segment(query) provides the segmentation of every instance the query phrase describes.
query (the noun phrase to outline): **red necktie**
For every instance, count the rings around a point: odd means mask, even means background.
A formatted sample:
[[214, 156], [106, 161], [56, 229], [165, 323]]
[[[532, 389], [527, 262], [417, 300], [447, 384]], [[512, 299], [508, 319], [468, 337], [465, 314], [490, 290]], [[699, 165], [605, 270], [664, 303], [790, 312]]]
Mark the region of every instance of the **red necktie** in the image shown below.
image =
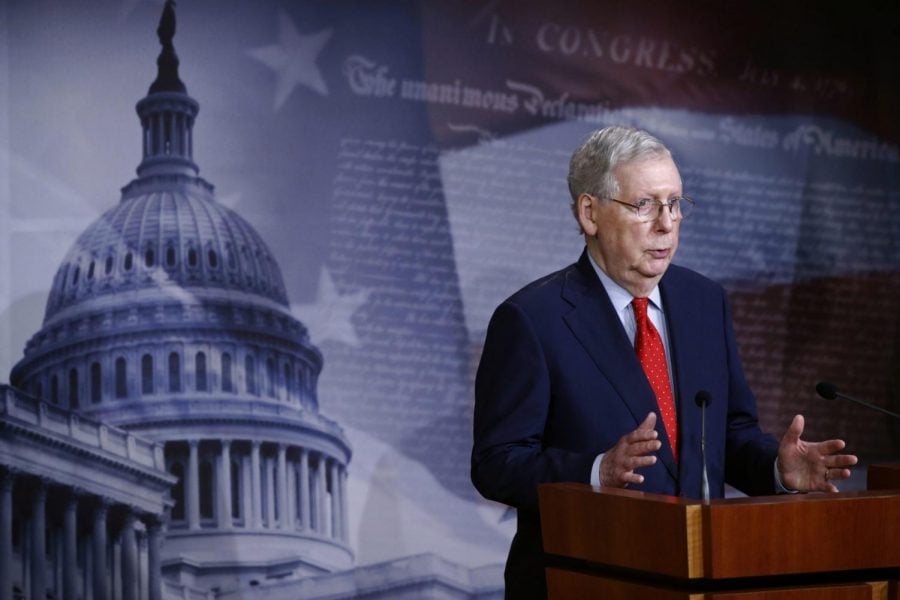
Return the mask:
[[657, 330], [647, 316], [648, 298], [634, 298], [632, 302], [637, 326], [635, 340], [635, 349], [642, 367], [656, 396], [663, 423], [671, 444], [674, 456], [678, 459], [677, 419], [668, 370], [666, 357], [661, 338]]

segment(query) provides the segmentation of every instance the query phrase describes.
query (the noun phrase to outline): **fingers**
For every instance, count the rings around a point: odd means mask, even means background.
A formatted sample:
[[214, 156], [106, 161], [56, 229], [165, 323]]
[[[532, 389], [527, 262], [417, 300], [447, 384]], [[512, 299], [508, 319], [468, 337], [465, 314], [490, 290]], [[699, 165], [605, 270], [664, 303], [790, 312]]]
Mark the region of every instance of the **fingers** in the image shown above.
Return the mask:
[[625, 470], [629, 471], [634, 469], [654, 465], [657, 459], [653, 453], [659, 449], [660, 445], [660, 441], [651, 441], [646, 443], [631, 445], [623, 448], [624, 452], [620, 453], [617, 457], [618, 465]]
[[849, 469], [835, 468], [826, 468], [824, 472], [824, 480], [823, 484], [819, 486], [819, 490], [830, 493], [835, 493], [840, 491], [834, 483], [836, 481], [846, 479], [850, 477], [851, 473]]
[[656, 462], [656, 456], [621, 456], [615, 449], [605, 454], [600, 466], [600, 482], [602, 486], [613, 487], [623, 487], [628, 484], [642, 484], [645, 478], [635, 470], [645, 467], [650, 466]]
[[650, 412], [640, 425], [636, 428], [635, 432], [651, 432], [656, 433], [655, 428], [657, 420], [657, 416], [655, 412]]
[[823, 463], [830, 468], [839, 468], [853, 466], [858, 463], [858, 459], [855, 455], [843, 454], [838, 455], [830, 455], [823, 458]]
[[629, 446], [637, 446], [636, 450], [640, 450], [647, 442], [657, 441], [658, 433], [656, 430], [648, 431], [635, 430], [624, 436], [619, 442]]
[[620, 487], [624, 487], [628, 484], [641, 484], [644, 480], [644, 476], [640, 474], [633, 471], [626, 471], [621, 474], [621, 480], [624, 485]]
[[[816, 443], [811, 445], [815, 452], [819, 453], [821, 462], [827, 469], [831, 469], [833, 473], [840, 471], [845, 471], [849, 474], [849, 470], [843, 469], [843, 467], [850, 467], [858, 464], [858, 457], [851, 454], [837, 454], [847, 446], [843, 440], [837, 439]], [[841, 477], [833, 476], [832, 479], [845, 478]]]
[[627, 454], [633, 457], [646, 455], [658, 451], [661, 447], [661, 442], [657, 439], [653, 439], [649, 440], [630, 444], [627, 447]]
[[655, 428], [657, 418], [655, 413], [649, 413], [642, 423], [634, 430], [623, 436], [615, 446], [604, 454], [600, 469], [600, 475], [601, 485], [612, 487], [623, 487], [629, 484], [641, 484], [645, 478], [634, 470], [655, 464], [657, 458], [652, 454], [660, 449], [661, 443], [658, 439], [658, 434]]
[[658, 433], [655, 429], [657, 418], [655, 413], [651, 412], [637, 428], [625, 436], [625, 439], [630, 443], [637, 443], [658, 438]]
[[[851, 474], [850, 468], [858, 463], [857, 456], [850, 454], [837, 454], [847, 446], [843, 440], [829, 440], [824, 442], [810, 443], [797, 439], [795, 443], [783, 443], [779, 451], [778, 464], [782, 480], [789, 488], [804, 492], [820, 491], [825, 492], [839, 492], [835, 482], [849, 478]], [[792, 434], [790, 430], [785, 436], [786, 441]], [[795, 420], [791, 427], [797, 424]]]
[[805, 424], [804, 417], [800, 414], [794, 415], [794, 417], [785, 435], [785, 438], [790, 438], [797, 441], [801, 436], [803, 432]]
[[837, 439], [838, 440], [830, 440], [813, 444], [814, 450], [822, 456], [823, 463], [830, 467], [852, 466], [857, 464], [858, 460], [857, 456], [850, 454], [837, 454], [846, 447], [845, 441]]
[[851, 454], [840, 454], [846, 446], [844, 440], [836, 439], [812, 443], [801, 440], [805, 425], [804, 416], [797, 414], [793, 419], [780, 444], [778, 458], [779, 469], [782, 481], [787, 483], [791, 489], [806, 492], [812, 491], [835, 492], [839, 491], [834, 482], [849, 478], [852, 474], [848, 468], [858, 463], [858, 458]]
[[823, 455], [832, 455], [843, 450], [846, 446], [845, 441], [838, 439], [822, 441], [811, 444], [816, 451]]
[[849, 469], [839, 468], [825, 468], [825, 481], [833, 481], [845, 479], [849, 478], [851, 476], [851, 472]]
[[835, 493], [839, 492], [839, 489], [834, 485], [830, 483], [827, 483], [825, 487], [824, 487], [822, 491], [824, 491], [828, 493]]
[[626, 459], [622, 464], [629, 472], [639, 468], [653, 465], [657, 460], [655, 456], [649, 455], [651, 456], [637, 456]]

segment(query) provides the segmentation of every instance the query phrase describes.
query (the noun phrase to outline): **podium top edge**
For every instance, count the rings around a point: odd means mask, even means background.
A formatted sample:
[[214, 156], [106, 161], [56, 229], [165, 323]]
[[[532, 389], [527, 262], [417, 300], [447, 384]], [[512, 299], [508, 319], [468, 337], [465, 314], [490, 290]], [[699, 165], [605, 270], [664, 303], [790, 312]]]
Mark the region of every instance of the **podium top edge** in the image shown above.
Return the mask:
[[538, 486], [542, 488], [553, 489], [570, 493], [594, 494], [627, 498], [643, 501], [656, 502], [684, 507], [693, 506], [708, 506], [712, 507], [753, 504], [772, 504], [802, 502], [821, 502], [855, 500], [874, 498], [900, 497], [900, 489], [894, 490], [882, 490], [852, 491], [832, 493], [810, 493], [782, 494], [762, 496], [713, 499], [706, 503], [699, 499], [671, 496], [627, 489], [605, 488], [578, 483], [549, 483]]

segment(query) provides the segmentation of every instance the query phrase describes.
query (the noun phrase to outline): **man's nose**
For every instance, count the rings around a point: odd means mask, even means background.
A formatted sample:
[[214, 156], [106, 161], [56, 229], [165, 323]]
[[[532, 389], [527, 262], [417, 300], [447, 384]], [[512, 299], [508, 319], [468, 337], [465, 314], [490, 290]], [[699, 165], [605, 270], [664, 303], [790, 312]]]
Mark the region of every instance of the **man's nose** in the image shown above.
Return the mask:
[[671, 231], [676, 221], [672, 216], [670, 205], [659, 205], [659, 212], [655, 221], [658, 229], [662, 231]]

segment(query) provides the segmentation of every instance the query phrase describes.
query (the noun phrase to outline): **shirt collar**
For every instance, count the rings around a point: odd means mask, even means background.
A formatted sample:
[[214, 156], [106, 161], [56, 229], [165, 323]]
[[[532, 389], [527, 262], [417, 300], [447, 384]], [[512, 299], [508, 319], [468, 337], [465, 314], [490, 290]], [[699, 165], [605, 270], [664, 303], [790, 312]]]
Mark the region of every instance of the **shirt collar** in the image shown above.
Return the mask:
[[[607, 274], [602, 269], [588, 251], [588, 257], [592, 266], [608, 295], [616, 311], [620, 314], [629, 307], [633, 299], [633, 295], [617, 283]], [[652, 305], [660, 311], [662, 308], [661, 296], [658, 285], [653, 288], [648, 297]]]

